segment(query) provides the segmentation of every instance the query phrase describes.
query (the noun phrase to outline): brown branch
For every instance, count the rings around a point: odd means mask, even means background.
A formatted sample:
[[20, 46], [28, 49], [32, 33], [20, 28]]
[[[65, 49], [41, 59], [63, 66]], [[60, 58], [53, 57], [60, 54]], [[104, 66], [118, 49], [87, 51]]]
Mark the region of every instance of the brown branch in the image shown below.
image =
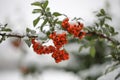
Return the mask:
[[[93, 32], [89, 32], [85, 35], [88, 36], [90, 36], [95, 35], [101, 37], [99, 38], [104, 38], [108, 40], [109, 41], [110, 41], [115, 44], [120, 45], [120, 42], [117, 41], [112, 39], [109, 37], [99, 33]], [[28, 35], [24, 35], [12, 34], [0, 33], [0, 36], [13, 37], [22, 38], [26, 37], [31, 38], [37, 38], [39, 36]]]
[[12, 37], [23, 38], [27, 36], [29, 38], [35, 38], [39, 36], [28, 35], [24, 35], [12, 34], [0, 33], [0, 36]]
[[120, 42], [117, 41], [112, 39], [112, 38], [109, 37], [99, 33], [93, 32], [89, 32], [85, 35], [89, 36], [92, 35], [90, 36], [95, 35], [101, 37], [99, 38], [104, 38], [108, 40], [109, 41], [110, 41], [115, 44], [120, 45]]

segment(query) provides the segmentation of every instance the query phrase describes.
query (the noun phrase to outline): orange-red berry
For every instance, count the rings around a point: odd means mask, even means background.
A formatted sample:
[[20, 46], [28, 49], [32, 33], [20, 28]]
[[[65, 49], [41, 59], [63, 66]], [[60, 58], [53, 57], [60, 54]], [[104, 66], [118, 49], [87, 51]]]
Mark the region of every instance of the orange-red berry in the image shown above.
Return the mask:
[[56, 63], [58, 63], [62, 61], [63, 60], [68, 60], [69, 59], [69, 55], [66, 51], [62, 50], [55, 50], [52, 55], [52, 56], [54, 59]]
[[[52, 57], [54, 58], [56, 63], [58, 63], [62, 61], [62, 60], [66, 60], [69, 59], [69, 55], [66, 51], [58, 49], [66, 43], [66, 36], [65, 38], [66, 34], [64, 32], [63, 34], [59, 34], [55, 35], [55, 37], [50, 37], [54, 40], [55, 40], [54, 43], [55, 43], [55, 47], [51, 45], [49, 46], [44, 46], [41, 44], [35, 41], [35, 39], [32, 39], [33, 49], [37, 54], [47, 54], [52, 53]], [[54, 38], [57, 36], [58, 39], [57, 40]], [[51, 35], [53, 35], [52, 33]], [[61, 41], [60, 39], [61, 37]], [[60, 43], [59, 44], [59, 42], [60, 42]]]
[[49, 37], [52, 39], [54, 44], [56, 48], [60, 49], [63, 45], [67, 43], [66, 34], [67, 33], [58, 34], [57, 35], [55, 31], [54, 33], [51, 33]]
[[[63, 20], [61, 26], [68, 31], [68, 33], [73, 34], [75, 37], [78, 37], [79, 39], [82, 39], [85, 36], [85, 32], [81, 32], [81, 30], [83, 29], [84, 26], [82, 23], [78, 22], [78, 25], [77, 24], [71, 24], [68, 22], [70, 20], [67, 18]], [[82, 34], [81, 34], [82, 33]], [[81, 35], [80, 34], [81, 34]]]

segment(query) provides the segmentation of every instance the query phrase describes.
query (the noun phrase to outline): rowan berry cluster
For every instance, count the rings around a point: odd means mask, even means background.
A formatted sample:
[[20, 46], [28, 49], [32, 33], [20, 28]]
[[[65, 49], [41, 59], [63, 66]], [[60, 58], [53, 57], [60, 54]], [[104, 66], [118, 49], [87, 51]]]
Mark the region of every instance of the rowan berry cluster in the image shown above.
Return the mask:
[[69, 55], [65, 50], [61, 50], [57, 49], [53, 52], [52, 56], [55, 60], [56, 63], [61, 62], [63, 60], [68, 60], [69, 59]]
[[[48, 54], [52, 53], [52, 57], [53, 57], [56, 63], [58, 63], [62, 61], [63, 60], [68, 60], [69, 58], [69, 54], [64, 50], [60, 50], [60, 48], [67, 42], [64, 42], [64, 38], [62, 42], [62, 39], [60, 45], [55, 42], [56, 38], [55, 40], [52, 35], [53, 35], [53, 33], [49, 35], [53, 38], [51, 39], [54, 39], [54, 43], [56, 43], [55, 46], [56, 47], [49, 45], [51, 46], [44, 46], [41, 44], [35, 41], [35, 39], [32, 39], [32, 42], [34, 51], [38, 54]], [[59, 38], [57, 39], [62, 38], [65, 36], [65, 33], [63, 37], [62, 35], [64, 34], [58, 34], [57, 36], [54, 35], [54, 37], [57, 37]], [[66, 39], [65, 38], [65, 40], [66, 40]], [[58, 43], [59, 43], [59, 42], [58, 41]]]
[[69, 19], [67, 18], [63, 20], [61, 25], [62, 25], [63, 28], [68, 31], [68, 33], [75, 35], [73, 36], [75, 37], [79, 37], [77, 38], [81, 39], [87, 34], [85, 32], [81, 31], [83, 28], [84, 27], [82, 23], [78, 22], [78, 24], [71, 24], [69, 23]]
[[54, 44], [57, 49], [60, 49], [63, 45], [67, 43], [66, 34], [67, 33], [57, 34], [55, 33], [57, 32], [54, 32], [48, 36], [53, 40], [53, 42]]
[[66, 33], [59, 34], [55, 34], [57, 33], [55, 32], [51, 33], [49, 36], [53, 41], [53, 42], [56, 48], [52, 55], [52, 56], [55, 60], [56, 63], [61, 62], [63, 60], [68, 60], [69, 58], [69, 54], [64, 50], [60, 50], [61, 47], [63, 47], [63, 45], [67, 43], [66, 34]]
[[[63, 60], [68, 60], [69, 58], [69, 54], [63, 49], [62, 48], [66, 43], [67, 45], [67, 41], [68, 42], [66, 37], [67, 37], [66, 33], [64, 32], [61, 34], [57, 34], [55, 31], [53, 32], [49, 35], [49, 38], [53, 40], [54, 46], [50, 45], [51, 46], [44, 46], [40, 43], [36, 42], [35, 39], [32, 39], [33, 48], [36, 53], [39, 54], [47, 54], [52, 53], [52, 55], [51, 55], [54, 59], [56, 63], [61, 62]], [[77, 38], [82, 39], [85, 35], [86, 33], [80, 30], [84, 29], [83, 28], [83, 23], [82, 25], [79, 21], [78, 24], [70, 24], [68, 21], [70, 20], [67, 18], [64, 20], [63, 21], [61, 25], [64, 29], [68, 31], [68, 33], [75, 35], [73, 36], [75, 37], [79, 37]]]
[[35, 39], [32, 39], [33, 49], [37, 54], [48, 54], [54, 52], [55, 48], [55, 47], [51, 45], [49, 46], [44, 46], [40, 43], [35, 41]]

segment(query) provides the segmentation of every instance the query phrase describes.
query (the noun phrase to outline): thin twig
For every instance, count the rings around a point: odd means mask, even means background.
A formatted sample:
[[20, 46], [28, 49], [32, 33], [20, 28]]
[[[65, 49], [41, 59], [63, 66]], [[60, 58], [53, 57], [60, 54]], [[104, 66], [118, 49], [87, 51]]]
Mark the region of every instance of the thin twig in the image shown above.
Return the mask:
[[26, 37], [31, 38], [35, 38], [39, 36], [28, 35], [24, 35], [12, 34], [0, 33], [1, 36], [12, 37], [22, 38]]
[[100, 37], [100, 38], [104, 38], [108, 40], [108, 41], [112, 41], [111, 42], [116, 44], [119, 45], [120, 45], [120, 42], [117, 42], [111, 38], [102, 34], [94, 32], [88, 32], [87, 35], [92, 35], [90, 36], [95, 35], [96, 35]]

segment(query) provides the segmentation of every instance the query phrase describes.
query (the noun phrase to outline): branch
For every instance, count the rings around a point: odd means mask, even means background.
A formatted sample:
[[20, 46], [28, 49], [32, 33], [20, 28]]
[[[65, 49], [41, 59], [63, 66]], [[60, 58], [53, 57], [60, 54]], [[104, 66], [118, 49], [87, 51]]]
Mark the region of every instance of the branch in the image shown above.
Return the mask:
[[12, 37], [23, 38], [27, 36], [29, 38], [35, 38], [39, 36], [28, 35], [24, 35], [12, 34], [0, 33], [1, 36]]
[[96, 35], [100, 37], [100, 38], [104, 38], [108, 40], [109, 41], [110, 41], [115, 44], [118, 45], [120, 45], [120, 42], [117, 41], [112, 39], [112, 38], [109, 37], [99, 33], [93, 32], [89, 32], [88, 31], [87, 36], [92, 35]]
[[[120, 42], [117, 41], [110, 38], [109, 37], [102, 34], [99, 34], [95, 32], [88, 32], [87, 35], [88, 36], [92, 35], [90, 36], [95, 35], [96, 35], [100, 37], [100, 38], [104, 38], [108, 40], [109, 41], [110, 41], [115, 44], [118, 45], [120, 45]], [[22, 38], [26, 37], [31, 38], [37, 38], [39, 36], [29, 35], [24, 35], [12, 34], [0, 33], [0, 36], [13, 37]]]

